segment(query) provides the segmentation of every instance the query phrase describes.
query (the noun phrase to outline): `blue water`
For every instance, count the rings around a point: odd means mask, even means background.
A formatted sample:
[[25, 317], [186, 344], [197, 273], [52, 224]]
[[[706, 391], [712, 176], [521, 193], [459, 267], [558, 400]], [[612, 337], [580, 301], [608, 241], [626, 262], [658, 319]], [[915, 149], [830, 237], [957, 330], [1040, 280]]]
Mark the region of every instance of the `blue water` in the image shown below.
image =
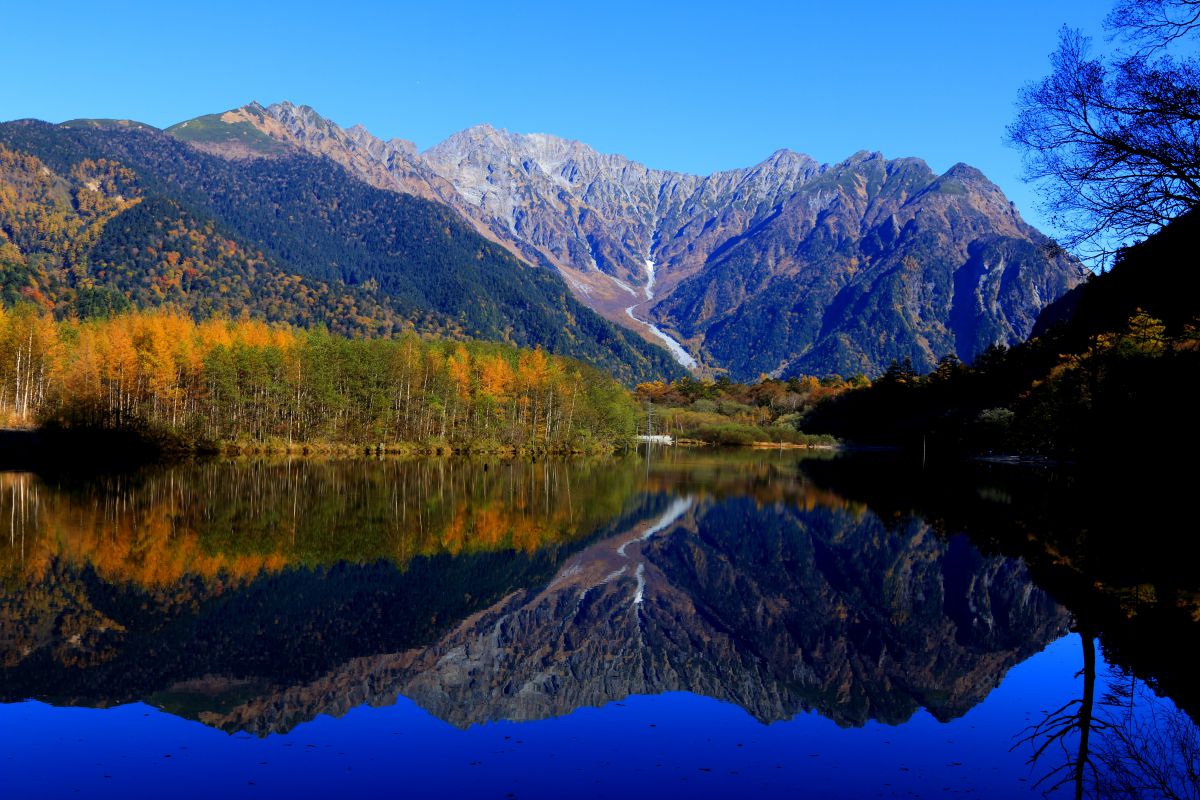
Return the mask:
[[4, 797], [104, 797], [147, 798], [393, 795], [414, 798], [494, 798], [689, 797], [796, 797], [849, 798], [965, 795], [978, 798], [1008, 798], [1033, 791], [1026, 747], [1010, 751], [1016, 736], [1038, 716], [1079, 693], [1079, 649], [1077, 637], [1068, 636], [1011, 670], [999, 688], [961, 718], [943, 725], [923, 711], [899, 728], [872, 722], [863, 727], [843, 729], [813, 713], [765, 726], [736, 706], [685, 692], [635, 697], [544, 721], [488, 723], [461, 730], [433, 717], [407, 699], [387, 708], [360, 707], [337, 719], [323, 715], [284, 734], [259, 739], [245, 734], [230, 735], [138, 703], [109, 709], [57, 708], [36, 701], [0, 706], [1, 789]]
[[[160, 468], [135, 477], [60, 484], [27, 474], [0, 473], [0, 515], [11, 529], [0, 541], [0, 798], [404, 797], [409, 798], [709, 798], [1038, 797], [1058, 778], [1072, 778], [1083, 727], [1089, 731], [1087, 797], [1164, 773], [1180, 796], [1197, 796], [1200, 746], [1188, 673], [1193, 624], [1150, 606], [1081, 601], [1077, 578], [1046, 580], [1046, 569], [886, 503], [876, 507], [818, 487], [788, 454], [684, 453], [660, 462], [547, 462], [489, 467], [468, 462], [215, 462]], [[1018, 495], [965, 487], [969, 521], [997, 518], [996, 532], [1038, 530], [1046, 520], [1003, 517]], [[1031, 726], [1040, 726], [1046, 755], [1032, 765]], [[1119, 795], [1161, 797], [1156, 789]], [[1053, 796], [1073, 796], [1069, 782]]]

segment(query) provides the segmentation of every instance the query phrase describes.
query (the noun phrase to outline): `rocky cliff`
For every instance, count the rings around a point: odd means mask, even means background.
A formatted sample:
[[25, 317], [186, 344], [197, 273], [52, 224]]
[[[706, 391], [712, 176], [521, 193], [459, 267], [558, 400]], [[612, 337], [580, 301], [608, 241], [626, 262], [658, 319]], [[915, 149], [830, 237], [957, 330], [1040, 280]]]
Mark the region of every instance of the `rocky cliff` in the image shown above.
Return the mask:
[[579, 299], [608, 318], [633, 328], [657, 343], [669, 335], [706, 366], [745, 380], [770, 375], [880, 373], [892, 359], [911, 358], [918, 368], [928, 368], [947, 353], [968, 361], [992, 343], [1012, 344], [1027, 337], [1040, 310], [1078, 282], [1078, 265], [1023, 219], [999, 189], [974, 168], [960, 164], [939, 176], [918, 158], [889, 159], [863, 151], [838, 164], [823, 165], [806, 156], [783, 149], [753, 167], [697, 176], [650, 168], [621, 156], [600, 153], [582, 143], [543, 134], [516, 134], [482, 125], [457, 133], [423, 153], [403, 141], [383, 142], [359, 127], [343, 130], [306, 107], [283, 104], [250, 107], [264, 134], [334, 159], [372, 184], [450, 204], [480, 231], [527, 261], [559, 269]]

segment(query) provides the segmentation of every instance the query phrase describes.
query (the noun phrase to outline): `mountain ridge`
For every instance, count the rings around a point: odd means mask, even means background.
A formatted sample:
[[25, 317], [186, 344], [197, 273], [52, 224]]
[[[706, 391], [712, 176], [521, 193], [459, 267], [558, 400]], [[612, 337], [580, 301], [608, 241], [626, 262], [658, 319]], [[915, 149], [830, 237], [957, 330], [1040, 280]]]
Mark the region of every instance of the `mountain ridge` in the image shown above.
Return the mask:
[[484, 124], [469, 127], [422, 151], [404, 140], [383, 141], [358, 124], [344, 130], [310, 108], [286, 102], [248, 107], [267, 133], [280, 121], [292, 146], [331, 158], [373, 185], [423, 197], [451, 206], [479, 232], [528, 263], [557, 269], [580, 302], [653, 342], [672, 339], [710, 370], [745, 379], [771, 375], [880, 373], [891, 359], [911, 358], [918, 368], [929, 368], [947, 353], [968, 361], [991, 344], [1013, 344], [1027, 337], [1041, 308], [1078, 283], [1078, 265], [1023, 219], [999, 188], [974, 167], [960, 162], [938, 175], [920, 158], [887, 159], [878, 151], [862, 150], [837, 163], [826, 164], [784, 147], [757, 164], [702, 176], [652, 168], [621, 155], [602, 153], [582, 142], [545, 133], [521, 134]]
[[[0, 123], [0, 295], [7, 301], [28, 300], [60, 315], [85, 312], [85, 307], [173, 306], [199, 317], [248, 314], [272, 322], [325, 326], [343, 334], [385, 336], [403, 331], [498, 340], [572, 356], [608, 370], [627, 383], [678, 373], [667, 353], [606, 322], [576, 300], [557, 274], [532, 267], [477, 235], [468, 222], [443, 203], [371, 186], [332, 161], [245, 133], [263, 114], [212, 115], [200, 129], [198, 144], [150, 128], [85, 124], [69, 128], [35, 121]], [[30, 192], [22, 187], [43, 184], [46, 188]]]

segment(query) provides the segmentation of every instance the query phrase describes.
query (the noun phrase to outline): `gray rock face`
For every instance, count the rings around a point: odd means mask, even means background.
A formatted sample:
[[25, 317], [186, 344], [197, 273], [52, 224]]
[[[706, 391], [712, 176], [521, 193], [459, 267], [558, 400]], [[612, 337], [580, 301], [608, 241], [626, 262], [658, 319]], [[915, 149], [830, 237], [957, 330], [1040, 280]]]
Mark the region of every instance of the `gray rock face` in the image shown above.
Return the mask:
[[422, 154], [409, 142], [379, 140], [360, 126], [343, 130], [306, 107], [283, 103], [265, 109], [264, 133], [334, 159], [375, 185], [438, 200], [455, 208], [480, 231], [526, 260], [557, 269], [584, 304], [658, 342], [649, 324], [677, 339], [706, 366], [745, 380], [770, 375], [880, 373], [892, 359], [912, 358], [917, 368], [930, 368], [944, 354], [969, 360], [991, 344], [1012, 344], [1028, 337], [1039, 311], [1078, 282], [1078, 265], [1021, 218], [1001, 191], [974, 168], [960, 164], [939, 176], [918, 158], [888, 159], [863, 151], [836, 165], [822, 165], [802, 154], [782, 149], [755, 166], [700, 176], [652, 169], [622, 156], [600, 153], [582, 143], [544, 134], [517, 134], [482, 125], [457, 133]]
[[360, 124], [344, 130], [306, 106], [297, 106], [286, 102], [272, 105], [262, 110], [278, 123], [288, 141], [311, 153], [326, 156], [348, 168], [352, 173], [375, 186], [445, 202], [445, 195], [453, 190], [423, 163], [414, 143], [399, 139], [384, 141], [372, 135]]

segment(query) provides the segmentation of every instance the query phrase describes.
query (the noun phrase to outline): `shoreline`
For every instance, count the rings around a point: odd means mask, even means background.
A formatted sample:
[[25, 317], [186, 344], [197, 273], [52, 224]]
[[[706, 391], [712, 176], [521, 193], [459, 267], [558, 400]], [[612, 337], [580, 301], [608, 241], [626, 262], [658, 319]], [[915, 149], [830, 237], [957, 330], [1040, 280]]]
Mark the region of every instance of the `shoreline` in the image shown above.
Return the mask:
[[[296, 458], [495, 458], [500, 459], [539, 458], [605, 457], [639, 450], [644, 443], [631, 440], [625, 445], [605, 443], [590, 447], [500, 445], [495, 443], [405, 442], [350, 443], [326, 441], [292, 442], [281, 440], [251, 441], [244, 440], [193, 443], [169, 436], [110, 430], [0, 427], [0, 470], [74, 469], [103, 470], [211, 458], [279, 457]], [[904, 448], [849, 443], [757, 441], [733, 443], [678, 437], [669, 447], [767, 451], [814, 451], [843, 454], [904, 452]], [[959, 454], [957, 461], [1031, 468], [1066, 466], [1063, 461], [1037, 454]]]
[[[348, 443], [327, 441], [291, 442], [281, 440], [208, 442], [194, 443], [170, 436], [99, 429], [27, 428], [2, 428], [0, 432], [0, 470], [78, 469], [93, 470], [136, 468], [140, 466], [210, 458], [276, 457], [299, 458], [492, 458], [507, 459], [549, 457], [557, 458], [604, 457], [637, 450], [641, 444], [632, 440], [625, 446], [609, 443], [588, 447], [498, 445], [494, 443], [457, 444], [446, 442], [423, 443], [403, 442]], [[683, 438], [676, 440], [672, 446], [737, 450], [801, 450], [840, 452], [848, 450], [843, 444], [776, 442], [759, 441], [735, 444]]]
[[349, 443], [327, 441], [289, 442], [283, 440], [204, 442], [189, 442], [179, 438], [149, 433], [95, 429], [25, 428], [0, 428], [0, 470], [77, 469], [93, 470], [137, 468], [141, 466], [210, 458], [271, 457], [317, 458], [426, 458], [471, 457], [512, 459], [524, 457], [590, 457], [610, 455], [622, 451], [619, 447], [606, 443], [589, 448], [556, 446], [515, 446], [490, 443], [456, 444], [444, 442], [428, 443], [399, 442]]

